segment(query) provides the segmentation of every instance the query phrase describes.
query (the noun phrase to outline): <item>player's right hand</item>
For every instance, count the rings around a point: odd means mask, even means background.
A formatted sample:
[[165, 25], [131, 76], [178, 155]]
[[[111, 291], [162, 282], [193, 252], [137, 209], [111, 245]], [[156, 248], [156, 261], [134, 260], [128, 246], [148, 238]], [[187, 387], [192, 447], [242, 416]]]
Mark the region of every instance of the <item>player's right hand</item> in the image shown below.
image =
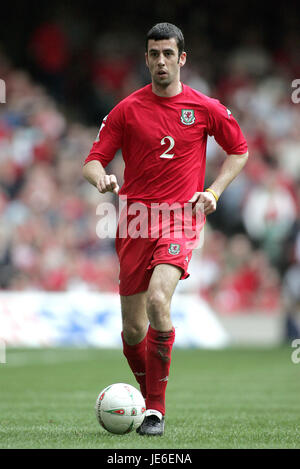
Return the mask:
[[118, 194], [119, 190], [119, 186], [117, 182], [117, 179], [115, 175], [107, 175], [100, 177], [100, 178], [97, 184], [97, 188], [99, 192], [103, 194], [109, 191]]

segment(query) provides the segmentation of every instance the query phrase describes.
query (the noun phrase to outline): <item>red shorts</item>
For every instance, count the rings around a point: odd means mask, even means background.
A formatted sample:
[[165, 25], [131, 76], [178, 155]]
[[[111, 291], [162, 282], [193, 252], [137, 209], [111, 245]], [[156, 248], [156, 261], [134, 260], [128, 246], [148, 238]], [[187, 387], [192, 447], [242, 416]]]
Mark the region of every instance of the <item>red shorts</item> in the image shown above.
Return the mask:
[[[161, 264], [169, 264], [182, 268], [181, 280], [189, 276], [187, 269], [192, 256], [192, 252], [195, 247], [195, 240], [187, 230], [178, 231], [178, 225], [174, 220], [182, 218], [182, 214], [176, 215], [172, 214], [168, 223], [164, 223], [160, 217], [157, 223], [150, 224], [151, 218], [150, 207], [143, 206], [145, 211], [138, 216], [127, 213], [131, 204], [130, 204], [122, 210], [117, 231], [115, 244], [120, 263], [119, 286], [120, 295], [125, 296], [132, 295], [147, 290], [155, 266]], [[205, 217], [202, 216], [201, 226], [197, 225], [197, 233], [199, 234], [205, 222]], [[195, 229], [194, 219], [192, 224]]]

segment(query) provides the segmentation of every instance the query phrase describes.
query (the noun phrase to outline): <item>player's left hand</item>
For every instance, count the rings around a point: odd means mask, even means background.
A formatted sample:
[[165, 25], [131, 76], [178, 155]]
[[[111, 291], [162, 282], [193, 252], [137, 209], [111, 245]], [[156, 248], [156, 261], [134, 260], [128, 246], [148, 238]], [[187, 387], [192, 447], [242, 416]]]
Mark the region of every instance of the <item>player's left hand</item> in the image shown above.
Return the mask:
[[216, 210], [217, 203], [215, 198], [212, 193], [208, 192], [195, 192], [195, 193], [189, 201], [189, 202], [194, 204], [193, 210], [192, 213], [195, 214], [200, 210], [206, 215], [208, 215], [212, 213]]

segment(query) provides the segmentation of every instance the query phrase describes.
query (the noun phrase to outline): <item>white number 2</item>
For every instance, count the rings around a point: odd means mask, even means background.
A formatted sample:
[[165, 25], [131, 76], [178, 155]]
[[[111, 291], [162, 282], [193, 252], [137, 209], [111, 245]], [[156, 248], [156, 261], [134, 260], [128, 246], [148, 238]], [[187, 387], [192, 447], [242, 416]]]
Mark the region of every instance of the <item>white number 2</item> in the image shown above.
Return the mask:
[[165, 140], [168, 139], [170, 143], [169, 147], [168, 148], [164, 153], [160, 155], [160, 158], [165, 158], [170, 159], [174, 157], [174, 154], [167, 153], [172, 150], [175, 144], [175, 143], [174, 139], [170, 136], [166, 136], [160, 141], [161, 145], [163, 145], [165, 144]]

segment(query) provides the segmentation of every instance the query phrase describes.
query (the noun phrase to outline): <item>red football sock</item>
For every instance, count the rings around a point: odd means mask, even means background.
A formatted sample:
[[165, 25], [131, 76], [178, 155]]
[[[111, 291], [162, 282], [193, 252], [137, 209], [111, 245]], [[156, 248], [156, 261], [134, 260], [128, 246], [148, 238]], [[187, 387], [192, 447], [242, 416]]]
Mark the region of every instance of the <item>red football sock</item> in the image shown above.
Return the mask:
[[171, 361], [171, 353], [175, 337], [175, 329], [165, 332], [158, 331], [149, 326], [147, 337], [147, 348], [146, 371], [146, 376], [147, 394], [146, 405], [147, 409], [154, 409], [159, 411], [165, 416], [165, 395]]
[[121, 334], [123, 343], [123, 353], [127, 359], [129, 365], [138, 383], [139, 383], [141, 392], [144, 398], [146, 399], [146, 356], [147, 334], [141, 342], [135, 345], [130, 345], [126, 343], [122, 332]]

